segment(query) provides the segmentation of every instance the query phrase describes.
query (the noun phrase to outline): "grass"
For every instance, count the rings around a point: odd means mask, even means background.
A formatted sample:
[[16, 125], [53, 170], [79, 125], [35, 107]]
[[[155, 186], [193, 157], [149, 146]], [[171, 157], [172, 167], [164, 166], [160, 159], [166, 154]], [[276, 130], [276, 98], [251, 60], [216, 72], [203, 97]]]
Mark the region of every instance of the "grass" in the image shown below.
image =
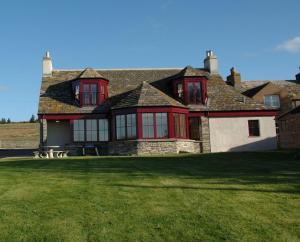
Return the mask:
[[295, 156], [295, 152], [269, 152], [265, 153], [225, 153], [201, 155], [187, 155], [156, 157], [124, 157], [78, 158], [54, 160], [8, 159], [0, 159], [0, 241], [154, 241], [300, 241], [300, 158]]
[[27, 148], [38, 147], [39, 143], [39, 123], [11, 123], [9, 124], [0, 124], [0, 148]]

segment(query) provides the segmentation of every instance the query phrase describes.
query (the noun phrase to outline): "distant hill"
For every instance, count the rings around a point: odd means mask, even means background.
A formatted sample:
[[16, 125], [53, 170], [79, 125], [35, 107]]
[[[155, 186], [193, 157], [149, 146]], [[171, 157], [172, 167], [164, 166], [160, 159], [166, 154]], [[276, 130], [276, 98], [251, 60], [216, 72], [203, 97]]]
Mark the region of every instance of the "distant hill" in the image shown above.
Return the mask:
[[11, 123], [9, 124], [0, 124], [0, 148], [9, 149], [20, 148], [24, 149], [37, 148], [39, 144], [39, 123]]

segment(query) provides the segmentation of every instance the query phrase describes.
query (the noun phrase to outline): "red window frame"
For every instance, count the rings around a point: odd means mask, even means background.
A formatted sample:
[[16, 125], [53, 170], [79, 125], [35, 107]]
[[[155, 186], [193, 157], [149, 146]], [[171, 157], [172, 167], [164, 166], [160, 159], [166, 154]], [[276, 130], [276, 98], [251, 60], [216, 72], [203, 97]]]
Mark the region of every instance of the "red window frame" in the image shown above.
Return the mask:
[[[137, 113], [127, 113], [125, 114], [116, 114], [114, 119], [115, 121], [115, 136], [116, 140], [132, 140], [137, 139], [138, 135], [138, 117]], [[125, 137], [120, 139], [117, 138], [117, 119], [116, 117], [120, 115], [124, 115], [125, 117], [125, 126], [124, 124], [125, 130]], [[128, 137], [128, 132], [127, 128], [128, 130], [127, 119], [127, 115], [133, 115], [131, 114], [135, 114], [135, 125], [136, 130], [135, 137], [131, 136], [132, 137]], [[132, 127], [131, 125], [130, 127]]]
[[[81, 80], [80, 83], [80, 102], [81, 106], [94, 106], [102, 104], [108, 96], [108, 92], [107, 88], [108, 82], [109, 81], [101, 79], [97, 79], [95, 80]], [[96, 93], [96, 104], [92, 103], [92, 92], [91, 87], [92, 85], [96, 85], [97, 88]], [[84, 86], [87, 85], [89, 86], [89, 100], [86, 104], [84, 93], [85, 93]]]
[[[180, 100], [183, 100], [186, 105], [191, 104], [205, 104], [207, 100], [207, 78], [205, 77], [188, 77], [181, 79], [177, 79], [173, 81], [173, 93], [176, 98]], [[200, 83], [200, 89], [201, 97], [199, 101], [196, 101], [196, 98], [195, 96], [195, 101], [191, 102], [190, 103], [189, 96], [189, 91], [188, 87], [189, 83], [193, 83], [195, 89], [195, 87], [196, 83]], [[182, 95], [183, 96], [179, 97], [178, 92], [178, 84], [182, 84], [182, 88], [183, 90]]]
[[260, 135], [260, 129], [259, 120], [248, 120], [248, 125], [249, 137], [259, 137]]
[[[144, 137], [143, 128], [143, 118], [141, 123], [142, 137], [144, 139], [164, 139], [169, 138], [169, 117], [168, 112], [142, 112], [142, 115], [148, 113], [153, 115], [153, 137]], [[158, 113], [165, 113], [167, 118], [167, 124], [168, 134], [164, 137], [158, 137], [157, 133], [157, 129], [156, 114]]]
[[[174, 121], [174, 136], [175, 138], [179, 138], [186, 139], [188, 137], [187, 134], [188, 130], [187, 125], [187, 115], [183, 113], [173, 113]], [[181, 115], [184, 115], [185, 119], [185, 136], [182, 135], [181, 124]], [[180, 135], [176, 135], [176, 130], [175, 115], [178, 115], [178, 126], [177, 124], [178, 134]]]

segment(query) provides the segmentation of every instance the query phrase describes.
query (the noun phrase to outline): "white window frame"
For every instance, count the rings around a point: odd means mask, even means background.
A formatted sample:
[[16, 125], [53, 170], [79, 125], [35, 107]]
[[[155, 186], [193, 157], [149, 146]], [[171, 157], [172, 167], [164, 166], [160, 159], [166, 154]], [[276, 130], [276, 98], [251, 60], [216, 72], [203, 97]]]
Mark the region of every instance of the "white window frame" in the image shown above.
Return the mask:
[[[280, 107], [280, 99], [279, 95], [268, 95], [264, 96], [264, 105], [273, 107], [278, 108]], [[269, 99], [271, 100], [268, 100]]]

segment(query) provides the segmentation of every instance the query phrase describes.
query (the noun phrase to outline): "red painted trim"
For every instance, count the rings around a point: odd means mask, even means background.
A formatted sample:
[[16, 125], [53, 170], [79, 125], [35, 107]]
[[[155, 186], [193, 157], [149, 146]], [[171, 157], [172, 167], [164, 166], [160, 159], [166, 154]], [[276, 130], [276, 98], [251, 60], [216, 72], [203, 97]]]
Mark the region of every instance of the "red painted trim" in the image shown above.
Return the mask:
[[208, 112], [208, 116], [211, 117], [247, 117], [264, 116], [276, 116], [277, 114], [277, 112], [275, 111], [231, 111], [227, 112], [222, 111], [218, 112]]
[[124, 114], [138, 112], [154, 112], [152, 113], [159, 112], [176, 112], [187, 113], [189, 112], [188, 107], [174, 107], [156, 106], [152, 106], [148, 107], [141, 107], [125, 108], [112, 110], [112, 114], [116, 115], [117, 114]]
[[107, 114], [45, 114], [47, 115], [42, 114], [44, 115], [39, 115], [40, 120], [41, 119], [52, 120], [69, 120], [86, 119], [99, 119], [104, 118], [108, 119]]
[[174, 122], [173, 113], [169, 112], [168, 115], [168, 124], [169, 138], [174, 138]]
[[190, 138], [189, 131], [189, 126], [188, 115], [185, 115], [186, 125], [186, 138], [189, 139]]
[[[89, 85], [89, 93], [91, 93], [91, 84], [96, 84], [97, 86], [97, 97], [96, 104], [91, 104], [91, 94], [89, 97], [89, 103], [87, 104], [84, 103], [84, 97], [82, 94], [80, 97], [80, 104], [83, 106], [94, 106], [101, 105], [105, 100], [108, 96], [107, 85], [108, 87], [108, 80], [104, 79], [81, 79], [80, 82], [80, 92], [81, 94], [84, 93], [84, 86], [85, 84]], [[103, 94], [102, 93], [102, 89], [104, 89]]]
[[142, 113], [137, 113], [137, 128], [138, 130], [137, 135], [138, 139], [142, 139]]

